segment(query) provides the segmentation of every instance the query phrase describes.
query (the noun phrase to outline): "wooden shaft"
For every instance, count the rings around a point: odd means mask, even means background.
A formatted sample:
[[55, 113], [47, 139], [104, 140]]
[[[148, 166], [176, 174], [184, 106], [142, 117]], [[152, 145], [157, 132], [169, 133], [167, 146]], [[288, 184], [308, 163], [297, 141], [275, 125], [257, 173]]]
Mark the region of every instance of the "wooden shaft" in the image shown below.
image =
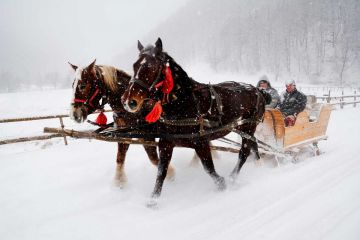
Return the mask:
[[[45, 127], [44, 129], [44, 133], [55, 133], [60, 135], [61, 136], [69, 136], [74, 138], [87, 139], [93, 139], [110, 142], [120, 142], [128, 144], [136, 144], [152, 146], [158, 146], [158, 143], [154, 141], [146, 141], [142, 139], [134, 139], [117, 137], [113, 137], [109, 138], [92, 132], [83, 132], [72, 130], [55, 128], [51, 128]], [[211, 151], [212, 150], [230, 152], [234, 153], [238, 153], [239, 149], [238, 148], [234, 148], [217, 146], [210, 146]]]

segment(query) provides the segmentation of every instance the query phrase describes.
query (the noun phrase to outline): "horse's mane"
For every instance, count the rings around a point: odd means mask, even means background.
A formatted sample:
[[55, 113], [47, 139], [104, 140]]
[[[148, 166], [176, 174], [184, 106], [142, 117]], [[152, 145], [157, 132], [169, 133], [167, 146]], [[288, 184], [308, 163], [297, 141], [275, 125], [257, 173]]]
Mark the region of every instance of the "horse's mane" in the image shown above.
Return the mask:
[[101, 74], [102, 74], [105, 85], [112, 91], [115, 92], [118, 88], [118, 78], [121, 78], [121, 81], [123, 77], [131, 77], [126, 73], [116, 68], [111, 66], [107, 66], [101, 65], [99, 66], [98, 66], [101, 70]]
[[180, 65], [176, 62], [175, 61], [172, 57], [165, 52], [163, 52], [164, 55], [166, 60], [169, 61], [170, 65], [172, 69], [172, 71], [174, 71], [174, 69], [177, 74], [178, 74], [180, 78], [188, 80], [189, 79], [190, 79], [187, 74], [186, 71], [184, 71]]

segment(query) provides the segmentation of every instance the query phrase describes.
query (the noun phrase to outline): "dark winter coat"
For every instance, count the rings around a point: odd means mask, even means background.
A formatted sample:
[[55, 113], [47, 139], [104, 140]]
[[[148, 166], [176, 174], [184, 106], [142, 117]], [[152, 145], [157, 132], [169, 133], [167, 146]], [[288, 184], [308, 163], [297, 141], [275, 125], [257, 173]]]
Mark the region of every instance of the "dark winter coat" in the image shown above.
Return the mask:
[[270, 94], [272, 99], [270, 103], [265, 106], [267, 108], [276, 108], [277, 106], [280, 102], [280, 97], [276, 89], [272, 88], [270, 82], [266, 80], [260, 80], [257, 85], [257, 87], [259, 87], [261, 82], [266, 82], [268, 84], [268, 88], [263, 90], [267, 91], [266, 92]]
[[281, 102], [278, 107], [284, 116], [294, 115], [294, 116], [301, 112], [305, 109], [307, 101], [307, 99], [306, 95], [296, 89], [293, 89], [295, 90], [290, 93], [286, 91], [282, 94], [281, 98]]

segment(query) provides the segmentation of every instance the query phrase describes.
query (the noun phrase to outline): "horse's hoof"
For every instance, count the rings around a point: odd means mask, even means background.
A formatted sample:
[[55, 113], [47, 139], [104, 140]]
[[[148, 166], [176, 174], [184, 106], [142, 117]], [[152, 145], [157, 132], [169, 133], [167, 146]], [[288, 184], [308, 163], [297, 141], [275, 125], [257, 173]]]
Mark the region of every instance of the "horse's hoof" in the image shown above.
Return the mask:
[[114, 179], [114, 183], [113, 181], [114, 186], [120, 188], [121, 189], [125, 188], [126, 184], [126, 181], [122, 181], [117, 179]]
[[236, 182], [237, 176], [236, 174], [232, 174], [229, 176], [229, 180], [230, 184], [234, 184]]
[[115, 186], [120, 188], [124, 188], [125, 184], [126, 186], [127, 181], [127, 177], [124, 171], [122, 166], [118, 165], [116, 168], [116, 170], [114, 180], [114, 184]]
[[219, 191], [224, 191], [226, 188], [226, 183], [224, 177], [219, 177], [215, 182]]
[[158, 201], [155, 199], [153, 198], [149, 200], [146, 204], [146, 206], [147, 208], [156, 209], [158, 208]]
[[121, 189], [124, 188], [127, 182], [127, 178], [126, 175], [120, 175], [122, 176], [116, 175], [114, 179], [114, 181], [113, 181], [115, 186], [121, 188]]

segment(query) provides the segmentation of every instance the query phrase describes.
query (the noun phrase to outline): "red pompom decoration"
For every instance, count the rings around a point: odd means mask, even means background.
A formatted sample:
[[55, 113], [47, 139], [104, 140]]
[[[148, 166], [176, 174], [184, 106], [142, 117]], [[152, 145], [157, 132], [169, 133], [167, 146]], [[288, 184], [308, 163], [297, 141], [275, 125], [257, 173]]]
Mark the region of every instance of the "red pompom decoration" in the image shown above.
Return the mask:
[[159, 119], [161, 115], [163, 110], [162, 111], [161, 101], [158, 101], [154, 106], [150, 113], [145, 117], [145, 120], [149, 123], [155, 123]]
[[160, 88], [158, 87], [162, 86], [162, 91], [164, 94], [168, 94], [172, 91], [174, 84], [174, 83], [171, 70], [169, 66], [167, 64], [163, 70], [163, 73], [165, 76], [164, 80], [155, 85], [156, 88]]
[[106, 115], [102, 112], [101, 112], [96, 119], [96, 124], [101, 125], [106, 125], [107, 123], [107, 119]]
[[164, 94], [168, 94], [172, 91], [174, 84], [174, 83], [171, 70], [169, 66], [167, 64], [166, 66], [163, 70], [163, 74], [165, 75], [164, 83], [162, 87], [162, 91]]

